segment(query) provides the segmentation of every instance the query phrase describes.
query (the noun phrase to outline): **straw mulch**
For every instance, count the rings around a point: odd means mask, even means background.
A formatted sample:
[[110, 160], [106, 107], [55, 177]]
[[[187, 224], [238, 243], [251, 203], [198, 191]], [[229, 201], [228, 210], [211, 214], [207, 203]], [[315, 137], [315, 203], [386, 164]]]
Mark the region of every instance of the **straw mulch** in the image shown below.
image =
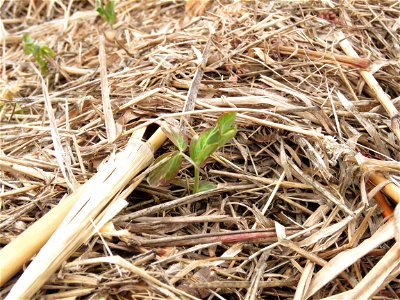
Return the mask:
[[[399, 147], [400, 51], [400, 3], [396, 1], [245, 1], [119, 0], [116, 6], [117, 21], [112, 28], [95, 12], [95, 0], [60, 1], [1, 1], [0, 44], [1, 52], [0, 111], [0, 247], [11, 245], [16, 238], [64, 199], [81, 199], [82, 194], [99, 197], [108, 192], [99, 181], [88, 179], [102, 177], [107, 183], [106, 169], [131, 145], [133, 133], [147, 140], [160, 125], [181, 123], [188, 138], [213, 126], [222, 112], [237, 111], [238, 132], [235, 138], [208, 159], [201, 172], [201, 178], [217, 184], [215, 189], [191, 195], [193, 168], [187, 161], [169, 186], [150, 186], [144, 178], [152, 155], [134, 148], [134, 162], [144, 162], [134, 175], [115, 180], [99, 212], [85, 220], [86, 227], [75, 226], [70, 238], [61, 247], [66, 253], [44, 250], [38, 257], [37, 268], [26, 268], [33, 283], [23, 282], [24, 270], [1, 285], [0, 298], [27, 295], [33, 299], [328, 299], [399, 299], [400, 249], [395, 225], [400, 221], [394, 209], [398, 196]], [[56, 54], [49, 64], [49, 72], [42, 79], [32, 56], [23, 53], [21, 38], [28, 31], [33, 39], [50, 47]], [[167, 140], [155, 153], [155, 158], [175, 148]], [[42, 233], [37, 232], [18, 252], [26, 250]], [[2, 265], [15, 264], [2, 254]], [[110, 212], [113, 202], [118, 208]], [[49, 272], [40, 271], [41, 264]]]

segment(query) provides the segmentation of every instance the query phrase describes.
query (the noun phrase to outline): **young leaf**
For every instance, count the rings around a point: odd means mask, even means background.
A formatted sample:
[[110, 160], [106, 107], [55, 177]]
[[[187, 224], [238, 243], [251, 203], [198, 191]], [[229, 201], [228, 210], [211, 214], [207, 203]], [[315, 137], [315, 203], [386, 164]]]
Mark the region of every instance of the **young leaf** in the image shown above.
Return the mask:
[[54, 58], [55, 54], [52, 49], [47, 46], [41, 46], [41, 51], [44, 57], [45, 56]]
[[168, 184], [172, 179], [174, 179], [180, 168], [182, 161], [182, 155], [178, 152], [170, 152], [162, 155], [156, 159], [154, 163], [156, 164], [169, 156], [169, 159], [165, 162], [152, 171], [150, 173], [147, 178], [148, 183], [153, 186], [164, 186]]
[[105, 15], [105, 11], [101, 0], [96, 0], [96, 10], [100, 15], [104, 17]]
[[29, 34], [30, 33], [24, 33], [23, 36], [23, 49], [25, 54], [33, 54], [35, 45], [33, 40]]
[[237, 132], [236, 128], [226, 132], [225, 134], [221, 135], [219, 146], [222, 147], [224, 145], [235, 136]]
[[197, 165], [197, 162], [194, 160], [196, 159], [198, 155], [197, 151], [198, 145], [199, 136], [198, 135], [194, 135], [190, 143], [189, 149], [189, 153], [190, 157], [195, 164]]
[[102, 4], [101, 0], [96, 0], [96, 10], [102, 17], [106, 19], [107, 23], [112, 26], [115, 23], [116, 19], [115, 8], [115, 4], [114, 0], [109, 0], [105, 6]]
[[35, 60], [40, 68], [40, 70], [43, 74], [47, 73], [47, 69], [48, 63], [47, 59], [50, 57], [54, 57], [55, 55], [53, 51], [48, 47], [44, 45], [41, 45], [37, 43], [32, 39], [28, 33], [24, 33], [23, 36], [23, 45], [24, 53], [27, 54], [31, 54], [34, 56]]
[[231, 130], [235, 128], [235, 120], [237, 113], [235, 112], [228, 112], [226, 113], [225, 113], [218, 118], [216, 127], [218, 127], [219, 128], [222, 135], [226, 132]]
[[16, 114], [20, 114], [22, 115], [26, 113], [24, 109], [23, 109], [19, 103], [17, 103], [15, 104], [14, 113]]
[[197, 166], [199, 167], [201, 163], [215, 151], [220, 147], [226, 144], [229, 140], [235, 136], [237, 132], [236, 127], [234, 123], [235, 122], [236, 112], [229, 112], [220, 116], [215, 127], [207, 130], [198, 137], [194, 137], [191, 142], [190, 147], [190, 156]]
[[187, 146], [187, 142], [185, 137], [177, 128], [170, 126], [166, 125], [161, 128], [166, 135], [171, 141], [179, 150], [180, 152], [184, 152], [186, 150]]
[[109, 0], [106, 5], [105, 11], [106, 13], [106, 18], [109, 24], [111, 25], [115, 23], [116, 19], [115, 11], [114, 9], [115, 5], [114, 0]]
[[207, 181], [201, 181], [199, 185], [198, 193], [199, 192], [201, 192], [211, 190], [217, 188], [217, 185], [211, 182]]
[[234, 123], [235, 122], [236, 112], [229, 112], [224, 114], [218, 119], [216, 127], [219, 129], [221, 135], [220, 137], [219, 146], [223, 146], [224, 145], [231, 139], [235, 136], [237, 132], [236, 127]]
[[198, 136], [193, 137], [190, 146], [190, 156], [194, 163], [198, 166], [218, 148], [220, 136], [219, 132], [216, 128], [212, 128], [207, 130]]

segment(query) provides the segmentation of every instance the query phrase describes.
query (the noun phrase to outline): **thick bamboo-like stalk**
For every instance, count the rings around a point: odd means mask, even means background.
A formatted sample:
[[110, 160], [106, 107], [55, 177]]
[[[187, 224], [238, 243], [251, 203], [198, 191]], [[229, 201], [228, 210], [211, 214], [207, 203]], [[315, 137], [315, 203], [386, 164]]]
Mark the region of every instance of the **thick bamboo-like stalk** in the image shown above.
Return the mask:
[[381, 207], [383, 216], [385, 218], [387, 218], [393, 215], [393, 210], [388, 203], [385, 198], [383, 194], [379, 191], [374, 196], [374, 198], [378, 205]]
[[[0, 286], [6, 282], [20, 270], [24, 264], [28, 262], [34, 254], [38, 252], [65, 219], [72, 208], [79, 200], [89, 193], [93, 193], [97, 190], [93, 188], [93, 184], [107, 176], [99, 172], [78, 189], [77, 191], [66, 198], [44, 216], [32, 225], [7, 246], [0, 250]], [[165, 136], [159, 128], [146, 144], [152, 150], [151, 153], [159, 148], [167, 138]], [[130, 170], [128, 174], [124, 174], [126, 178], [121, 179], [121, 189], [126, 181], [128, 182], [140, 172], [143, 168], [135, 170]], [[134, 142], [134, 138], [140, 138], [144, 132], [145, 128], [135, 133], [129, 142]], [[120, 165], [116, 164], [115, 168], [112, 167], [106, 172], [115, 174], [119, 166], [124, 166], [122, 161]], [[10, 299], [19, 299], [21, 295], [17, 293], [10, 293]], [[108, 197], [112, 198], [119, 190], [117, 186]], [[151, 160], [143, 164], [144, 168]], [[141, 158], [137, 156], [137, 161]], [[114, 179], [118, 181], [119, 177]], [[132, 152], [130, 155], [134, 155]]]
[[67, 197], [39, 220], [33, 224], [10, 243], [0, 250], [0, 287], [5, 283], [19, 271], [25, 263], [29, 261], [40, 249], [43, 246], [53, 233], [56, 228], [60, 225], [66, 214], [76, 202], [83, 193], [85, 186], [81, 186], [76, 192]]
[[[394, 183], [390, 182], [391, 183], [386, 184], [382, 189], [383, 192], [394, 200], [398, 203], [400, 203], [400, 188], [396, 185]], [[369, 179], [374, 185], [378, 185], [388, 180], [380, 173], [374, 172], [373, 172], [369, 174]]]
[[59, 267], [65, 260], [95, 232], [95, 228], [103, 218], [105, 212], [110, 205], [112, 205], [114, 197], [122, 189], [140, 172], [149, 165], [153, 158], [153, 151], [165, 141], [166, 138], [159, 129], [154, 137], [147, 143], [136, 141], [131, 138], [126, 148], [122, 151], [115, 155], [111, 155], [109, 159], [99, 170], [94, 179], [84, 186], [84, 191], [72, 208], [68, 211], [64, 211], [65, 215], [64, 219], [46, 244], [42, 247], [40, 251], [32, 262], [24, 272], [11, 290], [6, 299], [30, 299], [34, 294]]

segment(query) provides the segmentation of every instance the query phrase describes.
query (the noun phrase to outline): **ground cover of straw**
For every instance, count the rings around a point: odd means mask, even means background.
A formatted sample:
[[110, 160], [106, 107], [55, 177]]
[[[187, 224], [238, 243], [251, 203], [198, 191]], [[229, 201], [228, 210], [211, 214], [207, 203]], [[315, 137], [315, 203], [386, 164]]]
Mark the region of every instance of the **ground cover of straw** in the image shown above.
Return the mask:
[[[194, 170], [187, 161], [170, 186], [150, 187], [145, 180], [126, 198], [130, 204], [111, 220], [115, 228], [101, 236], [96, 233], [72, 254], [35, 294], [34, 299], [182, 299], [177, 289], [200, 299], [320, 299], [331, 296], [335, 299], [399, 299], [399, 247], [389, 221], [391, 210], [384, 217], [374, 198], [388, 181], [375, 187], [369, 183], [369, 175], [378, 171], [396, 186], [400, 158], [397, 111], [400, 94], [400, 5], [398, 1], [221, 1], [206, 1], [205, 11], [189, 9], [184, 0], [141, 1], [119, 0], [116, 7], [117, 21], [112, 30], [97, 14], [94, 1], [7, 1], [1, 1], [0, 160], [0, 247], [8, 244], [70, 193], [73, 186], [82, 185], [98, 172], [98, 166], [113, 153], [125, 148], [131, 135], [138, 126], [147, 125], [146, 138], [160, 125], [184, 122], [188, 138], [213, 126], [224, 111], [237, 111], [238, 134], [229, 144], [208, 159], [201, 172], [202, 179], [213, 182], [218, 188], [198, 195], [189, 195]], [[56, 55], [42, 81], [31, 56], [24, 54], [21, 40], [23, 31], [53, 49]], [[0, 298], [6, 297], [22, 272], [1, 287]], [[372, 76], [385, 95], [382, 99], [365, 77]], [[191, 97], [196, 99], [194, 110], [181, 114]], [[156, 157], [174, 148], [167, 142], [156, 152]], [[56, 115], [53, 125], [49, 120], [49, 109]], [[393, 208], [397, 199], [385, 198]], [[58, 145], [65, 155], [57, 158]], [[360, 57], [352, 56], [348, 46]], [[211, 47], [203, 53], [208, 41]], [[61, 143], [55, 146], [55, 135]], [[107, 83], [101, 73], [106, 71]], [[58, 132], [51, 131], [55, 123]]]

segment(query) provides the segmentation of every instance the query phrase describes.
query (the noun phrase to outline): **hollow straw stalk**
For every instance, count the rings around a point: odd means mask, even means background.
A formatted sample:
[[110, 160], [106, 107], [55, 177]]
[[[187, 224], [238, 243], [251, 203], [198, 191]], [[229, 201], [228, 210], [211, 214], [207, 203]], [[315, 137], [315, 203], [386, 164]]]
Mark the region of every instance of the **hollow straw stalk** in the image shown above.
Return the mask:
[[[99, 220], [103, 211], [107, 208], [114, 196], [122, 189], [140, 172], [150, 164], [153, 158], [153, 152], [157, 150], [166, 139], [161, 130], [157, 130], [147, 143], [131, 139], [127, 147], [104, 165], [102, 169], [75, 192], [62, 201], [55, 207], [0, 251], [0, 285], [4, 284], [23, 267], [40, 248], [42, 249], [31, 264], [27, 268], [8, 295], [6, 299], [13, 299], [30, 298], [53, 273], [66, 258], [90, 236], [88, 228], [93, 226], [91, 221]], [[70, 228], [74, 229], [70, 235], [65, 234]], [[144, 129], [140, 133], [136, 132], [136, 135], [143, 135]], [[42, 248], [51, 235], [51, 240]], [[87, 236], [79, 236], [81, 231]], [[58, 231], [58, 235], [52, 235], [56, 230]], [[85, 228], [81, 221], [86, 221]], [[102, 187], [100, 192], [98, 186]], [[75, 235], [80, 237], [74, 239]]]

